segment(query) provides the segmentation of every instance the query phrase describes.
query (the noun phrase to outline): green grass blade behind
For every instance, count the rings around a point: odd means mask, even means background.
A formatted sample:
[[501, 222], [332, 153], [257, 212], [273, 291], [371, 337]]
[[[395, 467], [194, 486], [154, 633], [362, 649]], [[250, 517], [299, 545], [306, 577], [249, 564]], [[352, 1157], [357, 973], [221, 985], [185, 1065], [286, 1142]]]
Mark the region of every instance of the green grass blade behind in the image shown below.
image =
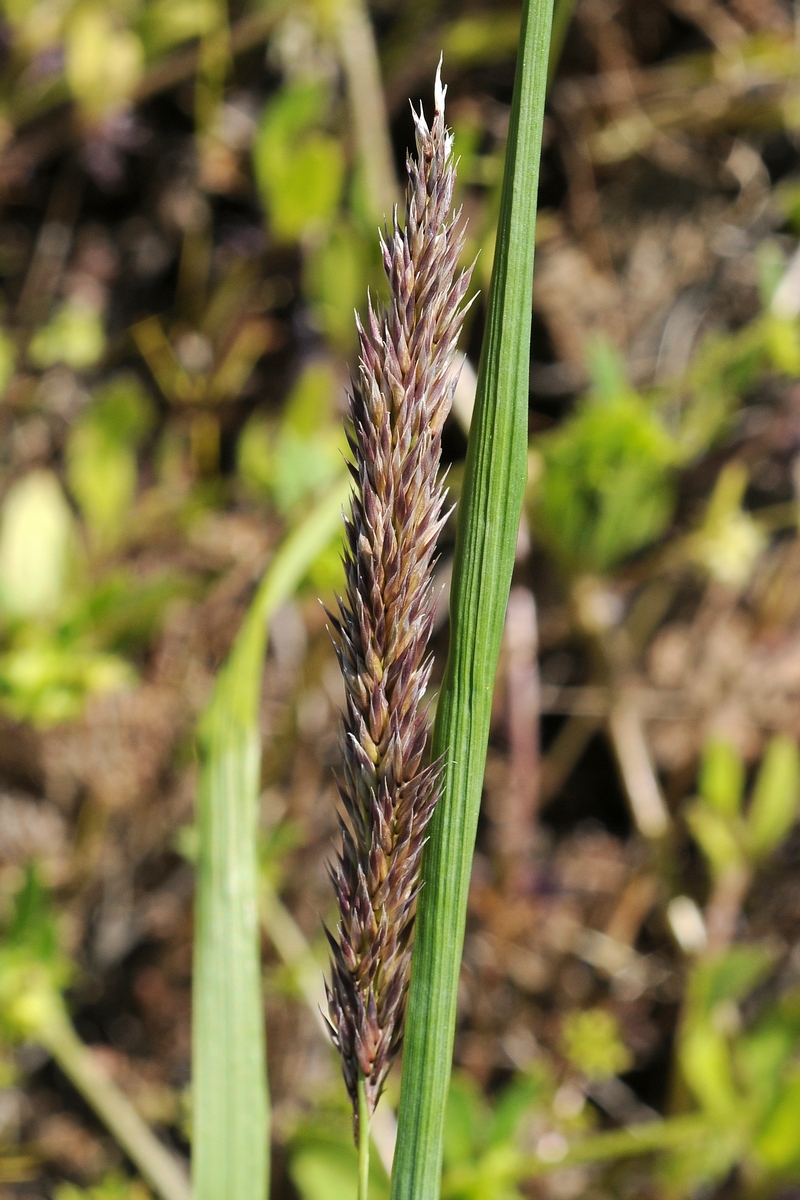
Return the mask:
[[314, 561], [342, 526], [341, 512], [349, 490], [349, 479], [342, 480], [280, 547], [265, 574], [217, 682], [199, 728], [200, 773], [198, 807], [199, 842], [193, 992], [193, 1184], [195, 1200], [265, 1200], [268, 1193], [269, 1123], [259, 937], [256, 837], [260, 771], [259, 700], [269, 618], [291, 596]]
[[548, 61], [552, 0], [526, 0], [522, 23], [492, 283], [475, 408], [469, 440], [464, 489], [459, 509], [451, 605], [450, 653], [438, 705], [432, 752], [445, 760], [444, 791], [433, 819], [423, 865], [424, 886], [420, 896], [406, 1033], [397, 1149], [393, 1177], [392, 1200], [436, 1200], [440, 1187], [444, 1110], [449, 1082], [468, 891], [485, 763], [493, 689], [512, 570], [526, 475], [532, 281], [539, 164]]

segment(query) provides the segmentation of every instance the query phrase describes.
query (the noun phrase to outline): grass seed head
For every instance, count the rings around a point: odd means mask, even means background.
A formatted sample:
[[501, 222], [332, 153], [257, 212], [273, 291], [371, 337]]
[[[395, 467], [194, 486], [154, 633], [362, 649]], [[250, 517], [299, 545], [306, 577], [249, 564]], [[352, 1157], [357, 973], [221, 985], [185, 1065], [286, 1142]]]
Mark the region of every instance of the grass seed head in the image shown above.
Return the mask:
[[446, 495], [439, 477], [441, 435], [457, 379], [456, 349], [471, 272], [458, 270], [465, 235], [452, 205], [455, 177], [451, 135], [444, 123], [445, 90], [437, 71], [434, 118], [429, 128], [422, 111], [414, 114], [417, 155], [408, 158], [405, 223], [402, 229], [395, 212], [391, 230], [385, 230], [380, 243], [391, 296], [386, 307], [377, 311], [370, 302], [365, 324], [358, 322], [360, 362], [350, 395], [352, 471], [355, 483], [351, 515], [346, 522], [345, 593], [331, 622], [347, 694], [341, 732], [340, 812], [341, 850], [331, 873], [339, 907], [337, 935], [330, 934], [331, 980], [328, 990], [329, 1023], [353, 1106], [357, 1136], [359, 1075], [364, 1076], [369, 1113], [373, 1112], [402, 1041], [415, 910], [425, 832], [439, 795], [440, 764], [424, 765], [428, 721], [421, 705], [432, 665], [427, 651], [434, 611], [432, 570]]

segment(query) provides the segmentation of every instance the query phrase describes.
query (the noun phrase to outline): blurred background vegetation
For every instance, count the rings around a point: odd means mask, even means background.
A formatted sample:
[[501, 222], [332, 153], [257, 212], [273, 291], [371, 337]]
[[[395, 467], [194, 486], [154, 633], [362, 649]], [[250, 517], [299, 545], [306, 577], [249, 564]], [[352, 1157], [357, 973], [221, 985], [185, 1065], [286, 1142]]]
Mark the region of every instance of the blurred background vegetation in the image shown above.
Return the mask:
[[[442, 1190], [452, 1200], [796, 1197], [800, 1192], [800, 567], [800, 26], [789, 0], [558, 0], [540, 198], [531, 377], [529, 487], [500, 672], [470, 908]], [[4, 0], [0, 46], [0, 1198], [148, 1200], [94, 1080], [96, 1074], [179, 1155], [187, 1155], [196, 723], [263, 571], [279, 543], [342, 476], [344, 388], [355, 357], [353, 311], [382, 286], [376, 230], [396, 199], [413, 128], [407, 100], [431, 105], [433, 73], [442, 49], [477, 298], [464, 339], [465, 363], [444, 450], [457, 499], [489, 280], [519, 9], [479, 0], [239, 0]], [[273, 1195], [280, 1200], [350, 1200], [356, 1176], [343, 1084], [319, 1023], [323, 917], [332, 913], [325, 867], [334, 834], [333, 768], [340, 686], [319, 597], [329, 604], [340, 581], [339, 546], [331, 544], [272, 622], [261, 714], [264, 753], [261, 828], [266, 1015], [274, 1122]], [[442, 543], [435, 672], [443, 669], [453, 526]], [[399, 1082], [392, 1078], [379, 1133], [387, 1160]], [[374, 1197], [388, 1196], [385, 1172], [374, 1163]]]

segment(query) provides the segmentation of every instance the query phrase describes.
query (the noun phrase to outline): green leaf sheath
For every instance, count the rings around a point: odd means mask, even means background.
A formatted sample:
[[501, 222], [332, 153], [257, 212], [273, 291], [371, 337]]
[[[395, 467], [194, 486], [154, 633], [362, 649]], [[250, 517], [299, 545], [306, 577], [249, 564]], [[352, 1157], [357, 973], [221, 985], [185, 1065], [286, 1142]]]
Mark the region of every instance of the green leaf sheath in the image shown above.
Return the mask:
[[193, 999], [193, 1179], [195, 1200], [264, 1200], [268, 1193], [269, 1123], [257, 900], [256, 838], [261, 752], [259, 729], [260, 690], [269, 619], [282, 602], [292, 595], [311, 565], [341, 527], [342, 509], [349, 491], [349, 479], [339, 482], [282, 545], [265, 574], [200, 723], [199, 845]]
[[450, 1073], [469, 881], [483, 781], [493, 691], [526, 478], [527, 428], [532, 287], [537, 191], [552, 5], [550, 0], [527, 0], [523, 17], [488, 316], [458, 524], [451, 605], [451, 643], [433, 737], [433, 754], [445, 759], [444, 790], [434, 816], [423, 862], [424, 884], [419, 901], [406, 1034], [397, 1148], [393, 1176], [392, 1200], [434, 1200], [439, 1194], [442, 1157], [443, 1117]]

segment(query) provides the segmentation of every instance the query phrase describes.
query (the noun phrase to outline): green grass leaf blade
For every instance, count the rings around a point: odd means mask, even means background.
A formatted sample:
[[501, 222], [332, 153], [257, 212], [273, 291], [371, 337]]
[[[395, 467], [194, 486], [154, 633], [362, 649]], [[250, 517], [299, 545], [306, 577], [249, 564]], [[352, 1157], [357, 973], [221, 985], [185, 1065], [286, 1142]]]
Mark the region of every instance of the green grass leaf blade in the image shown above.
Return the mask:
[[553, 0], [526, 0], [522, 23], [490, 301], [458, 523], [451, 606], [451, 645], [434, 730], [433, 754], [445, 760], [444, 791], [433, 819], [423, 865], [424, 886], [420, 895], [406, 1034], [397, 1150], [393, 1175], [393, 1200], [434, 1200], [439, 1196], [444, 1112], [450, 1073], [468, 890], [485, 763], [493, 690], [526, 477], [532, 279], [539, 165]]
[[269, 1123], [259, 937], [256, 835], [261, 753], [258, 718], [261, 681], [269, 620], [277, 608], [293, 594], [306, 572], [340, 528], [350, 480], [342, 479], [279, 548], [264, 576], [226, 662], [221, 670], [198, 732], [200, 771], [198, 803], [199, 844], [193, 994], [193, 1179], [195, 1200], [263, 1200], [268, 1195]]

